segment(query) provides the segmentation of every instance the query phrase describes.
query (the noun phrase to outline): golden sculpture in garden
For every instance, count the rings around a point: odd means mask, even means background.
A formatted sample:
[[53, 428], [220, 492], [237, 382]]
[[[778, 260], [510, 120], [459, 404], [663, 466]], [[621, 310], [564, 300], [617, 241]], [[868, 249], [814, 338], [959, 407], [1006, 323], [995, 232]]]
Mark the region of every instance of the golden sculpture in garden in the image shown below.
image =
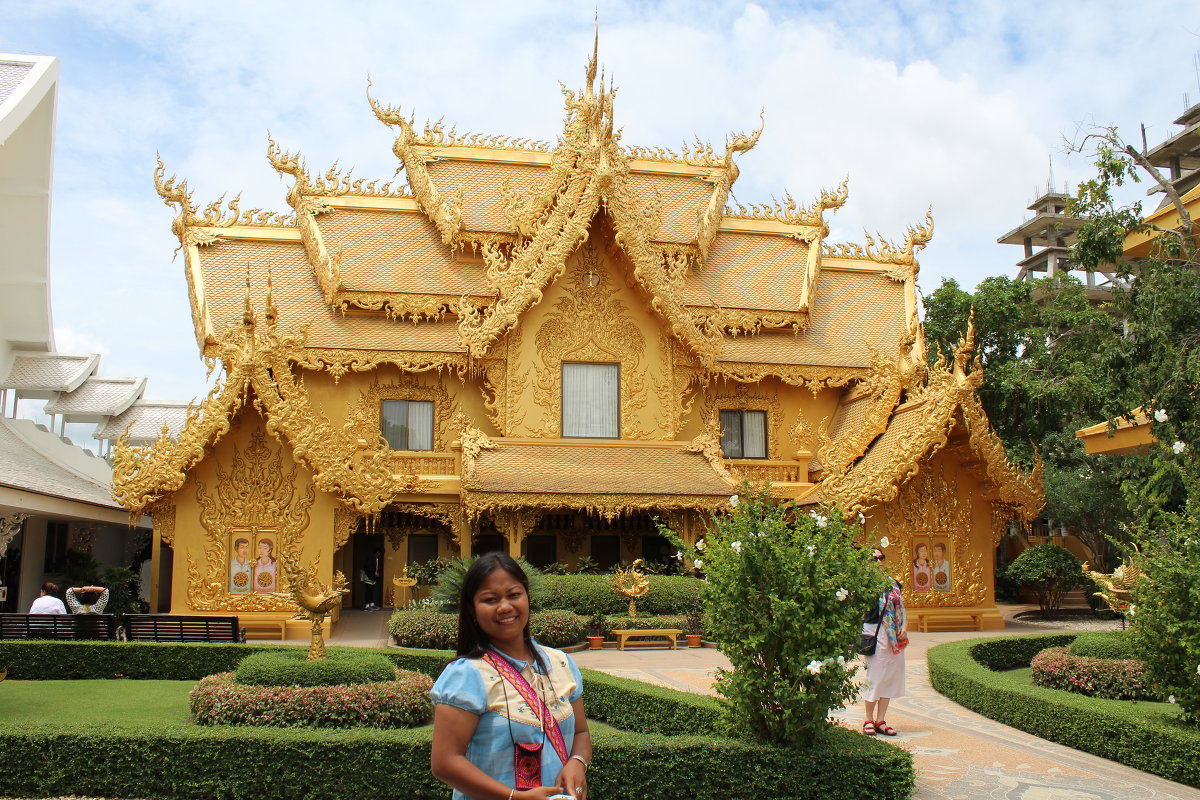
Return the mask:
[[649, 581], [647, 575], [638, 570], [646, 565], [643, 559], [637, 559], [627, 568], [618, 568], [615, 572], [613, 579], [613, 586], [615, 591], [629, 599], [628, 617], [636, 617], [636, 600], [649, 592]]
[[308, 621], [311, 631], [311, 641], [306, 660], [324, 660], [326, 656], [323, 629], [326, 618], [336, 609], [341, 607], [344, 595], [349, 591], [344, 575], [339, 571], [334, 572], [332, 586], [322, 584], [309, 571], [302, 568], [294, 555], [282, 551], [279, 561], [289, 587], [289, 592], [280, 595], [291, 599], [300, 610], [295, 618]]
[[722, 147], [699, 142], [677, 151], [628, 144], [621, 139], [615, 90], [599, 79], [594, 53], [580, 90], [562, 90], [566, 119], [554, 142], [463, 134], [440, 122], [424, 124], [369, 94], [369, 112], [390, 129], [403, 179], [386, 183], [308, 167], [302, 157], [270, 138], [266, 160], [287, 182], [287, 214], [195, 201], [187, 185], [158, 164], [154, 185], [173, 213], [200, 354], [221, 376], [178, 437], [115, 452], [114, 495], [133, 515], [150, 512], [159, 535], [156, 559], [172, 555], [171, 611], [267, 616], [284, 611], [270, 594], [236, 591], [238, 539], [256, 537], [332, 582], [335, 571], [357, 575], [370, 529], [386, 530], [384, 581], [394, 580], [412, 559], [449, 558], [497, 547], [540, 564], [592, 559], [603, 566], [664, 557], [652, 518], [661, 518], [688, 543], [695, 542], [743, 479], [768, 484], [778, 497], [865, 513], [871, 540], [887, 535], [912, 615], [1003, 626], [993, 598], [994, 548], [1012, 520], [1028, 520], [1042, 508], [1041, 473], [1011, 466], [975, 395], [982, 378], [969, 335], [951, 361], [927, 366], [917, 300], [918, 253], [933, 237], [931, 214], [905, 231], [900, 241], [830, 242], [827, 216], [849, 200], [849, 183], [763, 205], [730, 203], [740, 159], [766, 133], [731, 134]]
[[1083, 573], [1098, 585], [1100, 590], [1092, 595], [1102, 598], [1113, 612], [1126, 616], [1132, 606], [1134, 589], [1141, 580], [1150, 580], [1145, 571], [1127, 558], [1112, 574], [1100, 573], [1089, 569], [1089, 565], [1086, 561], [1082, 566]]

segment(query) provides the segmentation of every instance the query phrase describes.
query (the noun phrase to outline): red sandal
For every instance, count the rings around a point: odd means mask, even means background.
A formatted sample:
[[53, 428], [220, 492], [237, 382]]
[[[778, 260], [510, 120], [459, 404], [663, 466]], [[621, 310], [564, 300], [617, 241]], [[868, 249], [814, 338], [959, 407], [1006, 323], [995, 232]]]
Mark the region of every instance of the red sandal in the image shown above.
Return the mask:
[[863, 723], [862, 728], [862, 734], [869, 736], [874, 736], [877, 732], [876, 727], [874, 722], [868, 720]]
[[897, 732], [894, 728], [890, 727], [884, 720], [874, 721], [874, 729], [877, 734], [887, 736], [896, 736]]

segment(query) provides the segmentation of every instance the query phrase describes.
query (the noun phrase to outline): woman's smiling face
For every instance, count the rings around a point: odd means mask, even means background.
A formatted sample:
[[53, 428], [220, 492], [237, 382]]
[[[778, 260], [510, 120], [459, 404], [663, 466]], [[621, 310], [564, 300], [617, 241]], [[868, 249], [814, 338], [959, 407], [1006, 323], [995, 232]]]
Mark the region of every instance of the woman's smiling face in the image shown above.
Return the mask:
[[482, 631], [493, 643], [500, 644], [521, 642], [529, 617], [529, 598], [524, 586], [517, 578], [505, 570], [497, 568], [485, 578], [475, 594], [473, 603], [475, 620]]

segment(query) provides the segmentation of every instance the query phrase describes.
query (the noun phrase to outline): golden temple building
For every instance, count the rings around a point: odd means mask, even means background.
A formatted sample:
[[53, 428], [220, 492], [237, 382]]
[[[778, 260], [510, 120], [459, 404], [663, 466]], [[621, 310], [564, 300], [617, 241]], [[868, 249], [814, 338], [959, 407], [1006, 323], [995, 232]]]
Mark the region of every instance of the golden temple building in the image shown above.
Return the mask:
[[982, 376], [964, 342], [954, 363], [927, 369], [916, 295], [917, 253], [932, 237], [932, 218], [908, 230], [902, 242], [829, 243], [826, 214], [847, 202], [847, 185], [819, 193], [813, 204], [728, 205], [739, 155], [753, 148], [761, 132], [731, 137], [723, 149], [699, 143], [679, 153], [623, 144], [614, 128], [614, 92], [597, 83], [594, 56], [581, 92], [565, 91], [566, 123], [556, 144], [461, 134], [440, 124], [423, 125], [371, 98], [374, 115], [392, 130], [404, 181], [391, 184], [308, 170], [301, 158], [269, 142], [268, 161], [290, 184], [287, 214], [194, 203], [185, 184], [156, 169], [157, 191], [175, 211], [198, 347], [223, 377], [177, 437], [116, 453], [114, 495], [131, 512], [154, 516], [156, 558], [173, 566], [159, 606], [174, 613], [234, 613], [247, 620], [287, 618], [273, 559], [286, 550], [328, 584], [335, 569], [358, 578], [368, 536], [386, 545], [384, 587], [410, 562], [500, 548], [539, 564], [592, 558], [603, 567], [665, 552], [654, 517], [694, 542], [745, 479], [800, 502], [837, 504], [849, 515], [866, 514], [869, 539], [885, 536], [914, 614], [948, 626], [1001, 627], [994, 599], [994, 551], [1010, 520], [1034, 517], [1043, 503], [1040, 476], [1010, 466], [974, 395]]

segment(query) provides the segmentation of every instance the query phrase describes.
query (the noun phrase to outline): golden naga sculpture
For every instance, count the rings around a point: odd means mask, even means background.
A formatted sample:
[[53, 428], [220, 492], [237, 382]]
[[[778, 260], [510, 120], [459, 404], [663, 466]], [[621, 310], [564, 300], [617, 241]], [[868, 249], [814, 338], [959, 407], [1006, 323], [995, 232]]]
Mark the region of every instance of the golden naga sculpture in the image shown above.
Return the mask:
[[628, 614], [631, 618], [636, 616], [636, 599], [642, 597], [649, 591], [649, 581], [646, 575], [638, 571], [639, 567], [643, 567], [645, 563], [641, 558], [635, 560], [627, 570], [618, 568], [613, 578], [614, 590], [619, 593], [629, 598], [629, 609]]
[[1127, 560], [1111, 574], [1107, 574], [1091, 571], [1087, 561], [1082, 566], [1083, 573], [1101, 587], [1101, 591], [1094, 592], [1094, 596], [1102, 598], [1115, 613], [1126, 615], [1131, 607], [1134, 588], [1139, 581], [1150, 579], [1139, 566]]
[[301, 567], [295, 555], [287, 551], [280, 551], [279, 562], [281, 570], [288, 580], [289, 593], [275, 593], [282, 598], [290, 597], [301, 610], [294, 619], [305, 619], [311, 622], [311, 641], [306, 660], [323, 660], [327, 657], [323, 636], [323, 624], [326, 617], [343, 603], [343, 595], [349, 591], [345, 576], [339, 571], [334, 570], [332, 587], [322, 584], [306, 570]]

